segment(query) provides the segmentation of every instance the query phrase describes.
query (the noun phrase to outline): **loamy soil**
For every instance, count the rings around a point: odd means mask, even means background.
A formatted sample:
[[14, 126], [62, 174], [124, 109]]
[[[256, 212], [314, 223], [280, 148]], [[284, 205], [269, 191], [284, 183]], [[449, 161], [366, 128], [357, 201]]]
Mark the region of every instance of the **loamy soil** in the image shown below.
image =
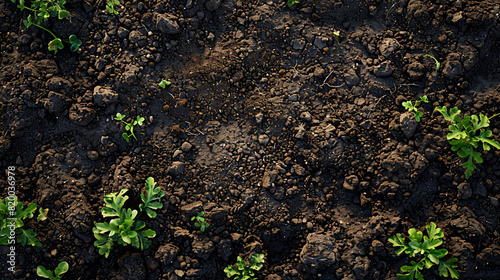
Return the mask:
[[[33, 27], [26, 29], [21, 22], [28, 15], [10, 1], [0, 1], [0, 167], [15, 166], [18, 199], [47, 208], [54, 223], [30, 221], [24, 226], [34, 230], [44, 247], [17, 247], [15, 274], [7, 270], [5, 246], [1, 250], [1, 279], [35, 279], [38, 264], [53, 270], [61, 260], [71, 265], [64, 279], [224, 279], [224, 267], [235, 263], [237, 255], [266, 254], [266, 262], [257, 279], [395, 279], [400, 267], [411, 262], [407, 255], [396, 256], [388, 237], [435, 222], [445, 233], [443, 246], [457, 259], [460, 279], [500, 279], [500, 150], [483, 151], [484, 161], [467, 181], [462, 162], [446, 140], [448, 122], [433, 108], [437, 106], [459, 107], [464, 115], [500, 113], [500, 3], [496, 0], [342, 0], [305, 0], [289, 9], [282, 0], [168, 0], [123, 1], [116, 16], [105, 11], [105, 1], [66, 1], [72, 18], [49, 22], [47, 26], [63, 38], [75, 33], [84, 43], [76, 53], [71, 52], [68, 45], [55, 55], [46, 48], [51, 35]], [[150, 248], [144, 251], [116, 245], [107, 259], [97, 253], [92, 232], [93, 223], [106, 221], [100, 214], [104, 195], [127, 187], [131, 207], [137, 207], [146, 178], [152, 176], [166, 193], [157, 218], [146, 220], [147, 227], [157, 231]], [[147, 119], [136, 131], [139, 141], [123, 140], [124, 125], [112, 119], [118, 113]], [[416, 99], [426, 94], [431, 103], [419, 105], [424, 114], [419, 124], [406, 114], [401, 102]], [[202, 209], [210, 226], [204, 233], [194, 226], [190, 218]], [[490, 119], [493, 138], [500, 142], [500, 117]], [[424, 273], [425, 279], [440, 279], [435, 266]], [[424, 55], [431, 54], [443, 64], [436, 74], [434, 61]], [[7, 176], [2, 176], [1, 198], [6, 196]], [[173, 84], [162, 90], [157, 84], [164, 78]]]

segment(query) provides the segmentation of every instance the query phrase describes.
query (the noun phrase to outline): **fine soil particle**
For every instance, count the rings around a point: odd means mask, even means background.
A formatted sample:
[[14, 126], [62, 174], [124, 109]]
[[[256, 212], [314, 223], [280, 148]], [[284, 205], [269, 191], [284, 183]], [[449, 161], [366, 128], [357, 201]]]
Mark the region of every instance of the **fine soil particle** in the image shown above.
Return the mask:
[[[401, 266], [410, 262], [408, 256], [397, 256], [387, 238], [433, 222], [445, 232], [443, 247], [458, 260], [459, 279], [500, 279], [500, 150], [483, 151], [483, 161], [467, 181], [461, 160], [446, 141], [449, 123], [433, 109], [437, 106], [458, 107], [464, 115], [500, 113], [500, 6], [497, 0], [384, 1], [380, 0], [317, 1], [303, 0], [290, 9], [283, 0], [213, 0], [163, 1], [122, 1], [118, 16], [106, 12], [104, 1], [66, 1], [71, 19], [49, 20], [46, 26], [62, 37], [74, 34], [84, 42], [77, 52], [70, 52], [68, 44], [55, 55], [46, 48], [51, 35], [34, 27], [26, 29], [22, 23], [28, 12], [19, 10], [12, 1], [0, 1], [0, 168], [15, 166], [18, 200], [48, 208], [51, 221], [27, 222], [25, 227], [34, 229], [44, 247], [16, 247], [16, 272], [10, 272], [5, 261], [0, 262], [2, 279], [35, 279], [38, 264], [53, 270], [61, 260], [69, 262], [65, 279], [225, 279], [224, 267], [234, 264], [238, 255], [248, 258], [255, 253], [265, 253], [266, 262], [257, 279], [394, 279]], [[104, 195], [129, 188], [130, 208], [138, 207], [146, 178], [151, 176], [166, 193], [156, 219], [144, 219], [147, 227], [157, 232], [148, 250], [115, 245], [108, 259], [98, 253], [92, 230], [95, 222], [103, 222], [101, 211]], [[143, 126], [135, 126], [136, 139], [124, 140], [125, 125], [114, 120], [116, 113], [125, 114], [127, 123], [138, 116], [145, 117]], [[426, 94], [430, 102], [418, 105], [424, 116], [417, 124], [400, 103], [415, 100]], [[202, 233], [190, 218], [202, 210], [210, 226]], [[500, 141], [500, 117], [489, 119], [494, 140]], [[439, 279], [436, 268], [424, 272], [425, 279]], [[162, 90], [158, 85], [162, 78], [173, 83]], [[426, 53], [441, 61], [441, 68], [436, 72], [435, 62]], [[7, 185], [7, 176], [0, 177], [3, 186]], [[1, 198], [8, 194], [2, 187]]]

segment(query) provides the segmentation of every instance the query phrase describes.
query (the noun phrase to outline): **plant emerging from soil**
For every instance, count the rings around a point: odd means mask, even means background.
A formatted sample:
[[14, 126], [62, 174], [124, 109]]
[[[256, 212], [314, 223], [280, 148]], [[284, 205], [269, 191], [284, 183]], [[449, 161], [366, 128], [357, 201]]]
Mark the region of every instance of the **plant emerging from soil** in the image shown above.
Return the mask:
[[419, 111], [418, 111], [417, 107], [419, 106], [421, 102], [428, 103], [430, 103], [429, 102], [426, 95], [420, 97], [420, 100], [415, 101], [415, 104], [413, 105], [412, 101], [406, 101], [401, 104], [406, 108], [408, 112], [413, 112], [414, 116], [416, 121], [419, 122], [421, 117], [423, 116], [423, 112]]
[[23, 229], [24, 224], [23, 220], [25, 220], [33, 217], [37, 207], [36, 203], [30, 203], [27, 208], [24, 208], [24, 204], [18, 200], [16, 196], [13, 196], [5, 198], [5, 204], [3, 199], [0, 199], [0, 244], [2, 245], [15, 244], [14, 236], [17, 236], [17, 242], [23, 245], [23, 246], [28, 245], [40, 247], [42, 246], [41, 242], [36, 237], [36, 233], [30, 229]]
[[171, 82], [163, 79], [162, 80], [159, 84], [160, 87], [164, 89], [167, 88], [165, 87], [171, 85]]
[[69, 268], [69, 266], [67, 262], [64, 261], [60, 263], [59, 264], [53, 272], [50, 270], [45, 269], [43, 266], [38, 266], [37, 269], [37, 275], [44, 278], [48, 278], [51, 280], [59, 280], [63, 277], [61, 275], [67, 272]]
[[129, 197], [124, 195], [129, 189], [123, 189], [118, 193], [112, 193], [104, 196], [104, 201], [106, 206], [101, 209], [103, 217], [112, 217], [113, 219], [108, 223], [96, 223], [93, 232], [96, 240], [93, 244], [99, 249], [99, 253], [107, 258], [115, 243], [125, 246], [130, 245], [142, 250], [149, 248], [151, 241], [147, 238], [152, 238], [156, 236], [156, 232], [150, 229], [144, 229], [145, 223], [139, 219], [144, 212], [151, 218], [155, 218], [157, 214], [154, 210], [161, 209], [164, 205], [160, 202], [165, 193], [159, 187], [155, 188], [156, 183], [152, 177], [146, 179], [145, 190], [145, 194], [141, 193], [142, 202], [139, 206], [140, 211], [122, 208]]
[[119, 12], [115, 10], [115, 6], [118, 6], [122, 4], [117, 0], [111, 0], [107, 2], [106, 9], [107, 9], [109, 13], [117, 15], [119, 14]]
[[432, 58], [435, 62], [436, 67], [435, 68], [435, 72], [437, 75], [438, 70], [439, 71], [441, 63], [440, 65], [440, 63], [434, 56], [427, 54], [423, 57], [428, 57]]
[[127, 126], [125, 126], [126, 131], [130, 131], [130, 134], [126, 133], [126, 132], [122, 134], [122, 137], [128, 142], [130, 141], [130, 137], [133, 137], [137, 142], [138, 140], [134, 133], [134, 127], [137, 125], [142, 126], [145, 119], [145, 118], [138, 116], [130, 122], [129, 123], [124, 120], [126, 116], [121, 114], [122, 113], [117, 113], [115, 118], [114, 119], [123, 123]]
[[291, 7], [296, 4], [301, 3], [297, 0], [287, 0], [287, 6], [290, 7]]
[[411, 260], [411, 265], [406, 265], [401, 267], [401, 271], [407, 274], [396, 274], [402, 280], [412, 280], [414, 279], [423, 280], [423, 277], [420, 271], [424, 268], [430, 268], [435, 265], [439, 265], [439, 276], [450, 277], [458, 280], [459, 274], [455, 269], [457, 266], [457, 259], [453, 258], [446, 261], [439, 260], [448, 254], [447, 249], [436, 249], [443, 243], [444, 233], [437, 227], [435, 223], [432, 222], [426, 226], [427, 236], [424, 236], [422, 232], [412, 228], [408, 230], [410, 243], [406, 243], [406, 237], [399, 233], [394, 236], [389, 238], [388, 241], [393, 244], [394, 247], [401, 247], [396, 250], [396, 254], [399, 255], [404, 252], [413, 258], [413, 257], [424, 256], [417, 262]]
[[192, 221], [196, 221], [194, 225], [200, 228], [200, 231], [204, 232], [206, 228], [207, 228], [211, 225], [205, 220], [204, 215], [204, 211], [200, 211], [202, 212], [198, 212], [197, 215], [192, 217], [191, 220]]
[[70, 35], [68, 39], [61, 39], [53, 33], [53, 32], [42, 26], [42, 23], [46, 22], [50, 17], [55, 18], [62, 19], [71, 15], [65, 8], [64, 5], [67, 1], [63, 0], [35, 0], [31, 1], [31, 6], [29, 7], [25, 5], [25, 0], [10, 0], [14, 3], [19, 2], [17, 6], [21, 11], [26, 9], [32, 12], [23, 23], [27, 29], [31, 26], [37, 27], [51, 34], [54, 39], [48, 43], [48, 50], [57, 53], [57, 51], [64, 48], [63, 42], [71, 44], [70, 51], [76, 52], [82, 43], [74, 34]]
[[468, 180], [472, 174], [472, 171], [477, 168], [472, 159], [478, 163], [482, 163], [483, 161], [481, 153], [474, 150], [478, 147], [479, 142], [482, 142], [482, 147], [484, 151], [490, 151], [490, 145], [500, 150], [500, 143], [492, 139], [488, 139], [492, 134], [492, 130], [484, 130], [483, 128], [488, 127], [490, 122], [491, 121], [488, 120], [500, 114], [496, 114], [489, 118], [481, 113], [478, 118], [476, 115], [461, 117], [459, 115], [461, 111], [456, 107], [450, 109], [449, 114], [446, 106], [440, 107], [439, 106], [434, 109], [442, 114], [444, 118], [452, 123], [449, 127], [451, 133], [447, 134], [447, 139], [452, 146], [452, 151], [457, 151], [457, 154], [462, 158], [468, 157], [468, 160], [462, 165], [466, 169], [465, 176]]
[[255, 254], [251, 256], [249, 265], [241, 256], [238, 256], [236, 264], [228, 266], [224, 270], [228, 278], [234, 277], [235, 280], [256, 280], [255, 273], [254, 271], [259, 271], [262, 267], [265, 261], [265, 254]]

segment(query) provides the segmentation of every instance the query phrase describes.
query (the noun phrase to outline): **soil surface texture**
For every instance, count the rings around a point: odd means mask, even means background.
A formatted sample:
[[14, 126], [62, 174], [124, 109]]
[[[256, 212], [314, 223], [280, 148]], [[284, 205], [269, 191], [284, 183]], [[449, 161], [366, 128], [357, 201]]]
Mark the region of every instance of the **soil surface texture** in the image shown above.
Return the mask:
[[[397, 255], [388, 238], [413, 228], [423, 231], [431, 221], [445, 232], [442, 247], [448, 250], [447, 258], [457, 258], [460, 279], [500, 280], [500, 150], [478, 148], [484, 160], [466, 181], [462, 160], [447, 141], [449, 122], [434, 108], [438, 106], [458, 107], [463, 115], [493, 115], [500, 112], [500, 1], [494, 0], [302, 0], [290, 8], [284, 0], [157, 0], [123, 1], [114, 15], [105, 10], [106, 1], [67, 0], [66, 8], [72, 16], [61, 20], [50, 19], [45, 26], [63, 39], [74, 33], [83, 43], [75, 53], [67, 45], [55, 54], [46, 48], [52, 35], [36, 27], [25, 28], [22, 21], [30, 13], [8, 0], [0, 1], [0, 138], [1, 198], [7, 197], [7, 167], [15, 166], [16, 193], [20, 201], [48, 209], [49, 221], [26, 220], [24, 227], [34, 230], [43, 247], [16, 245], [16, 272], [8, 271], [7, 246], [1, 247], [0, 279], [39, 279], [35, 268], [40, 265], [52, 270], [63, 260], [70, 264], [64, 279], [227, 279], [224, 268], [235, 263], [239, 254], [248, 260], [255, 253], [265, 254], [265, 265], [256, 274], [257, 279], [274, 280], [323, 279], [396, 279], [401, 267], [412, 260], [405, 254]], [[146, 250], [115, 244], [108, 258], [99, 254], [92, 229], [95, 224], [110, 220], [101, 216], [104, 195], [128, 188], [126, 207], [138, 210], [147, 177], [153, 177], [165, 194], [157, 218], [142, 217], [147, 227], [157, 233]], [[125, 114], [127, 122], [138, 116], [145, 117], [143, 125], [134, 127], [137, 139], [124, 140], [125, 125], [113, 119], [117, 113]], [[417, 107], [424, 113], [419, 123], [401, 106], [404, 101], [414, 101], [425, 94], [430, 101]], [[500, 141], [500, 117], [490, 118], [491, 139]], [[190, 219], [201, 210], [210, 226], [203, 232]], [[423, 271], [424, 279], [441, 279], [435, 266]], [[163, 89], [158, 85], [163, 78], [172, 84]], [[442, 63], [438, 71], [428, 53]]]

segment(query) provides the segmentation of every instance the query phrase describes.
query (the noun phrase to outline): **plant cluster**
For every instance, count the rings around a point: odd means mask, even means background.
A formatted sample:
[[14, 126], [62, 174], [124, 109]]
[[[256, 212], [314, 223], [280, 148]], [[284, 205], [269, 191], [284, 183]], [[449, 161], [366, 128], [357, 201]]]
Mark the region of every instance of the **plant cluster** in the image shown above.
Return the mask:
[[26, 9], [32, 12], [23, 23], [27, 29], [32, 25], [46, 31], [53, 36], [54, 39], [48, 43], [48, 49], [57, 53], [57, 51], [64, 48], [63, 42], [71, 44], [70, 51], [76, 52], [82, 43], [74, 34], [70, 35], [68, 39], [61, 39], [52, 32], [41, 25], [50, 18], [55, 18], [62, 19], [71, 15], [65, 8], [64, 5], [67, 1], [63, 0], [32, 0], [29, 7], [25, 5], [25, 0], [10, 0], [14, 3], [18, 2], [17, 6], [21, 11]]
[[205, 220], [204, 215], [204, 211], [200, 211], [202, 212], [198, 212], [197, 215], [192, 217], [191, 220], [192, 221], [196, 221], [194, 225], [200, 228], [200, 231], [204, 232], [206, 228], [207, 228], [211, 225]]
[[482, 142], [482, 147], [484, 151], [490, 151], [490, 145], [500, 150], [500, 143], [490, 138], [492, 134], [492, 130], [484, 130], [484, 128], [488, 127], [490, 122], [489, 119], [499, 114], [497, 114], [489, 118], [481, 113], [478, 118], [476, 115], [461, 117], [459, 115], [461, 111], [456, 107], [450, 109], [448, 114], [448, 109], [444, 106], [442, 107], [435, 107], [437, 111], [442, 114], [444, 118], [452, 123], [449, 127], [451, 133], [447, 134], [447, 139], [452, 146], [452, 151], [456, 151], [461, 158], [469, 158], [462, 166], [466, 169], [465, 176], [468, 180], [472, 174], [472, 171], [478, 168], [474, 165], [473, 160], [478, 163], [482, 163], [483, 161], [481, 153], [474, 150], [478, 148], [480, 142]]
[[428, 103], [430, 103], [429, 102], [426, 95], [422, 96], [421, 96], [419, 100], [415, 101], [415, 104], [412, 103], [412, 101], [406, 101], [401, 104], [406, 108], [408, 112], [413, 112], [414, 116], [416, 121], [419, 122], [421, 117], [423, 116], [423, 112], [419, 111], [418, 111], [417, 107], [419, 106], [421, 102]]
[[146, 249], [150, 246], [151, 242], [148, 238], [152, 238], [156, 236], [156, 232], [150, 229], [144, 229], [145, 223], [139, 219], [144, 212], [151, 218], [155, 218], [158, 214], [154, 211], [163, 207], [163, 205], [160, 201], [165, 194], [159, 187], [155, 188], [156, 183], [152, 177], [146, 179], [145, 188], [145, 194], [141, 192], [141, 198], [142, 202], [139, 206], [140, 211], [123, 208], [125, 203], [129, 197], [124, 195], [129, 189], [123, 189], [118, 193], [112, 193], [104, 196], [104, 201], [106, 205], [101, 211], [103, 217], [112, 217], [113, 219], [108, 223], [96, 223], [93, 232], [96, 239], [93, 245], [99, 248], [99, 253], [107, 258], [115, 243], [125, 246], [130, 245], [142, 250]]
[[134, 127], [137, 125], [142, 126], [145, 119], [145, 118], [138, 116], [137, 116], [135, 120], [133, 118], [131, 122], [127, 122], [124, 120], [126, 116], [121, 114], [122, 113], [117, 113], [115, 118], [114, 119], [123, 123], [127, 126], [125, 126], [126, 131], [128, 131], [131, 133], [123, 132], [122, 137], [128, 142], [130, 141], [130, 137], [133, 137], [137, 142], [138, 140], [134, 133]]
[[[25, 209], [23, 203], [19, 201], [15, 195], [13, 201], [9, 198], [5, 198], [5, 204], [3, 199], [0, 199], [0, 244], [5, 245], [12, 244], [9, 238], [14, 231], [17, 237], [17, 242], [23, 245], [23, 246], [28, 245], [40, 247], [42, 246], [41, 242], [36, 237], [36, 233], [32, 230], [23, 228], [24, 224], [23, 220], [25, 220], [33, 217], [37, 207], [36, 203], [30, 203]], [[43, 220], [39, 215], [38, 221]]]
[[67, 262], [64, 261], [60, 263], [59, 264], [53, 272], [50, 270], [45, 269], [43, 266], [38, 266], [37, 269], [37, 275], [41, 277], [50, 279], [51, 280], [59, 280], [63, 277], [61, 275], [67, 272], [69, 268], [69, 266]]
[[106, 9], [107, 9], [109, 13], [117, 15], [119, 14], [119, 12], [115, 10], [115, 6], [117, 6], [121, 5], [120, 1], [116, 0], [110, 0], [107, 2]]
[[456, 268], [458, 259], [454, 258], [444, 261], [440, 260], [449, 253], [446, 249], [436, 249], [443, 243], [444, 233], [432, 222], [426, 226], [427, 236], [424, 236], [422, 232], [412, 228], [408, 230], [409, 238], [410, 242], [407, 243], [406, 237], [399, 233], [394, 236], [389, 238], [388, 241], [393, 244], [394, 247], [399, 247], [396, 251], [397, 256], [404, 252], [412, 258], [422, 256], [422, 258], [417, 262], [411, 260], [411, 265], [406, 265], [401, 267], [401, 271], [406, 274], [396, 274], [402, 280], [414, 280], [412, 279], [424, 280], [421, 271], [424, 267], [428, 269], [435, 265], [438, 265], [439, 276], [447, 277], [450, 276], [451, 278], [458, 279], [459, 275], [455, 268]]
[[235, 280], [257, 280], [255, 276], [255, 271], [259, 271], [262, 268], [265, 261], [265, 254], [255, 254], [251, 256], [249, 265], [241, 256], [238, 256], [236, 264], [228, 266], [224, 270], [228, 278], [234, 277]]

